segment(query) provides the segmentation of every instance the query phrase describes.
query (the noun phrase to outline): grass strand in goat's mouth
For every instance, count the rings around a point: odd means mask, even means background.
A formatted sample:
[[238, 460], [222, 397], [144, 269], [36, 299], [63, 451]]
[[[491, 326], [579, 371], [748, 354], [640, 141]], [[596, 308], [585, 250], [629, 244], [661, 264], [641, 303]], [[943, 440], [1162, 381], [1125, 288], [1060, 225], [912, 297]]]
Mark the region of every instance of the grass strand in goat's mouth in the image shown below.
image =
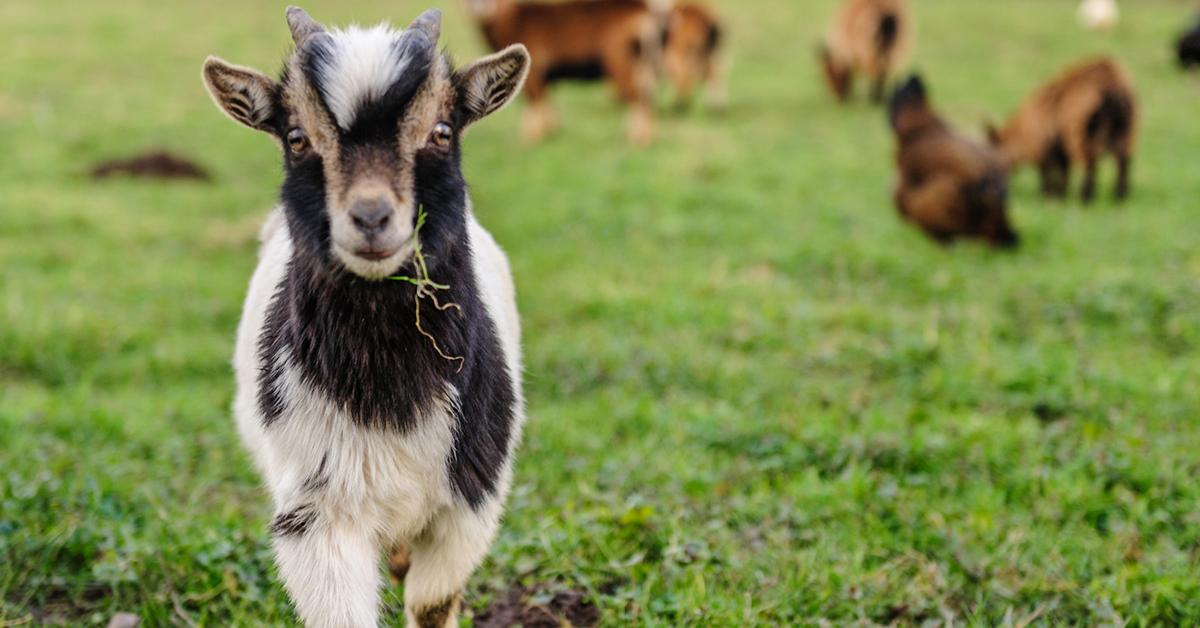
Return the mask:
[[440, 303], [436, 295], [436, 291], [450, 289], [449, 285], [436, 283], [430, 278], [420, 239], [420, 232], [426, 220], [426, 214], [422, 204], [418, 209], [417, 223], [414, 232], [414, 256], [416, 260], [415, 268], [417, 277], [402, 275], [392, 276], [388, 279], [409, 283], [415, 286], [415, 325], [418, 332], [428, 339], [437, 353], [446, 360], [458, 362], [458, 372], [461, 372], [465, 359], [461, 356], [451, 356], [444, 352], [435, 337], [423, 328], [421, 316], [421, 300], [428, 298], [439, 312], [454, 309], [461, 313], [461, 306], [453, 302]]

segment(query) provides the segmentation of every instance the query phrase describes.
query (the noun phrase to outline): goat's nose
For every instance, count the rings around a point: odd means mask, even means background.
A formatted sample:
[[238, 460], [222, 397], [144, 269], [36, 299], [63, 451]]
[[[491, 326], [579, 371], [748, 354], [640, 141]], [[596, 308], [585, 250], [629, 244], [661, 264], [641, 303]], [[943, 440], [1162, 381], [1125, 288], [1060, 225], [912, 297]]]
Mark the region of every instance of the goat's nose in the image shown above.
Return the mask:
[[393, 211], [391, 204], [382, 199], [367, 199], [354, 201], [349, 212], [354, 224], [364, 236], [371, 237], [384, 230], [389, 224]]

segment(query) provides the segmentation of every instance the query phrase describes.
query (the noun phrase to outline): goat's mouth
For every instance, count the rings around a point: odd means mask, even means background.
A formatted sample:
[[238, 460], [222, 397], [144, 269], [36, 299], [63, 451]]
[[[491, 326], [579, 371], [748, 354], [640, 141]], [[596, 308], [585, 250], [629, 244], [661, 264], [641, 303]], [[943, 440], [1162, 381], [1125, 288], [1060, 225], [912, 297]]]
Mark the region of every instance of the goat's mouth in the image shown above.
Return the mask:
[[332, 247], [335, 256], [344, 268], [355, 275], [370, 280], [381, 280], [396, 273], [412, 254], [415, 249], [415, 242], [410, 238], [397, 247], [374, 246], [344, 247], [336, 243]]
[[378, 248], [361, 248], [354, 251], [354, 255], [368, 261], [383, 261], [395, 255], [400, 250], [397, 248], [388, 249]]

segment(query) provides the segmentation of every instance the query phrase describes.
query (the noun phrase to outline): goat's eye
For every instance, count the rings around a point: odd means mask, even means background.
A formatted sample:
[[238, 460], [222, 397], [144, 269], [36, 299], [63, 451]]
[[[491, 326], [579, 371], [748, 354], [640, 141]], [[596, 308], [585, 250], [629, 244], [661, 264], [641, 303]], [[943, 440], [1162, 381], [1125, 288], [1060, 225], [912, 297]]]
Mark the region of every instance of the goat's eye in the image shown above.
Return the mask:
[[449, 124], [440, 121], [434, 128], [431, 134], [430, 142], [436, 146], [444, 148], [449, 146], [453, 138], [453, 131]]
[[309, 141], [307, 136], [303, 130], [298, 128], [294, 128], [287, 133], [287, 142], [290, 149], [294, 154], [302, 154], [309, 146]]

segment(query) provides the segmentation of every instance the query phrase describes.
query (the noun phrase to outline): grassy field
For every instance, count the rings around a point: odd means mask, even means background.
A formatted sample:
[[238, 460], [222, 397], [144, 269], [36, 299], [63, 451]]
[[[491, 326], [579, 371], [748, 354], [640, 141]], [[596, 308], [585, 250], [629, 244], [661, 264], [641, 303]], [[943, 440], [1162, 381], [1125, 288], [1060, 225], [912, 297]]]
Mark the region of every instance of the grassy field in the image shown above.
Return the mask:
[[[735, 54], [730, 111], [666, 117], [654, 147], [633, 152], [623, 142], [622, 114], [599, 87], [574, 87], [557, 92], [566, 129], [543, 146], [518, 143], [518, 106], [481, 125], [468, 139], [466, 168], [480, 217], [513, 258], [524, 321], [530, 417], [505, 527], [489, 559], [471, 582], [468, 619], [517, 586], [535, 589], [530, 605], [576, 590], [598, 608], [604, 625], [776, 625], [829, 623], [1195, 624], [1200, 622], [1200, 231], [1197, 227], [1200, 81], [1178, 74], [1167, 45], [1194, 8], [1183, 2], [1127, 1], [1121, 28], [1105, 36], [1076, 29], [1073, 0], [918, 0], [919, 44], [914, 59], [947, 116], [972, 130], [1011, 109], [1034, 83], [1084, 53], [1116, 52], [1134, 74], [1146, 110], [1133, 201], [1119, 208], [1106, 199], [1093, 208], [1039, 200], [1031, 172], [1014, 179], [1013, 202], [1023, 247], [1000, 254], [972, 244], [940, 249], [898, 220], [889, 201], [892, 142], [880, 111], [861, 103], [835, 108], [819, 83], [812, 52], [833, 2], [809, 0], [722, 1]], [[207, 53], [274, 71], [289, 46], [281, 8], [272, 2], [0, 2], [0, 147], [0, 625], [51, 622], [102, 624], [117, 611], [136, 612], [149, 624], [257, 625], [293, 621], [266, 544], [269, 504], [232, 429], [230, 354], [242, 297], [255, 261], [254, 235], [281, 178], [276, 150], [267, 139], [224, 120], [202, 89], [198, 68]], [[215, 184], [89, 180], [92, 163], [161, 145], [192, 155], [215, 172]], [[310, 2], [309, 11], [328, 23], [412, 19], [420, 2]], [[457, 2], [448, 2], [443, 40], [464, 60], [481, 50]]]

